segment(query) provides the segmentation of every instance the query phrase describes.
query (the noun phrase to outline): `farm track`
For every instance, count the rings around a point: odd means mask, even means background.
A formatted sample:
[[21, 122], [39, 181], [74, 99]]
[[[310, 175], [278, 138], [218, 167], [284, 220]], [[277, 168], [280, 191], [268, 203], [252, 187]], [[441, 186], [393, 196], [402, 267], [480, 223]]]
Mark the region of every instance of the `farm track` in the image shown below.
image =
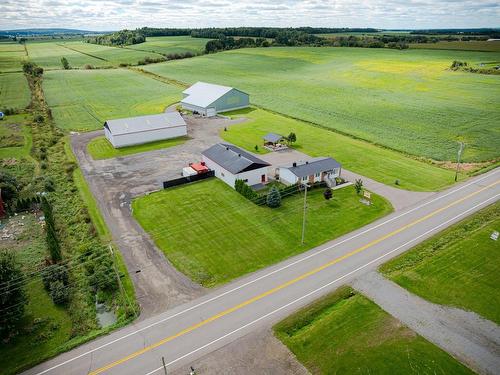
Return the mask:
[[77, 52], [81, 54], [86, 55], [88, 56], [102, 61], [108, 62], [112, 63], [108, 60], [88, 53], [83, 52], [78, 50], [61, 44], [56, 44], [59, 46], [75, 52]]

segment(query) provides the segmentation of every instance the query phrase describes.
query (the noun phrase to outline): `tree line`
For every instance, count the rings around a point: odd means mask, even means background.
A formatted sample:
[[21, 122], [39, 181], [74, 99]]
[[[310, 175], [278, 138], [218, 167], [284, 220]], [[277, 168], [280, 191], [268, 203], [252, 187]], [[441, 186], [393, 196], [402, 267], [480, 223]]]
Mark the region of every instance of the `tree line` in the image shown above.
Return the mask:
[[101, 45], [120, 46], [137, 44], [145, 42], [146, 38], [145, 34], [137, 30], [125, 30], [127, 29], [109, 34], [88, 37], [84, 40], [88, 43], [98, 44]]

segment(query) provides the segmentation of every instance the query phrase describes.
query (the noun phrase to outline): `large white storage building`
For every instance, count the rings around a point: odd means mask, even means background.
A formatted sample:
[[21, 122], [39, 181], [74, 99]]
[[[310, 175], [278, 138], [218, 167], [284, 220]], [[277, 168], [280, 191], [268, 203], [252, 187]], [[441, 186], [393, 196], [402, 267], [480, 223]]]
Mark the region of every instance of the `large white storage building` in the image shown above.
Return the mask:
[[184, 136], [188, 133], [186, 123], [182, 117], [178, 112], [169, 112], [160, 114], [141, 116], [121, 119], [109, 120], [104, 123], [105, 136], [115, 148], [147, 143], [162, 140]]
[[202, 82], [198, 82], [187, 89], [183, 91], [183, 99], [180, 101], [183, 108], [200, 114], [209, 117], [215, 116], [217, 113], [230, 111], [238, 109], [249, 107], [249, 95], [237, 89], [231, 87], [218, 85]]
[[220, 143], [212, 146], [208, 149], [202, 152], [202, 159], [206, 166], [215, 172], [215, 176], [234, 188], [235, 182], [238, 179], [245, 181], [249, 186], [260, 184], [267, 182], [267, 172], [270, 164], [233, 145]]

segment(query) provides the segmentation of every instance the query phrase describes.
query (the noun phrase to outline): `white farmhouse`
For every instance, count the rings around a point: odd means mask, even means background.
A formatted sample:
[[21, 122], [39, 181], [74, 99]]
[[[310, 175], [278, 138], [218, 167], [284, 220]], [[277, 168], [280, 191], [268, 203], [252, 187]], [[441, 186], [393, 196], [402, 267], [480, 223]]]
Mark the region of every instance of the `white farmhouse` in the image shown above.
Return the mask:
[[298, 163], [293, 163], [292, 166], [284, 167], [279, 167], [277, 170], [279, 176], [279, 180], [286, 185], [292, 185], [298, 183], [308, 183], [325, 182], [329, 186], [335, 186], [335, 178], [340, 176], [341, 170], [341, 164], [329, 157], [320, 157], [318, 158], [314, 158], [310, 160]]
[[233, 145], [219, 143], [212, 146], [208, 149], [202, 152], [202, 160], [206, 166], [215, 172], [215, 176], [234, 188], [235, 182], [238, 179], [245, 181], [249, 186], [260, 184], [267, 182], [267, 171], [270, 164]]
[[221, 112], [225, 112], [248, 107], [249, 105], [249, 95], [237, 89], [231, 87], [218, 85], [202, 82], [198, 82], [187, 89], [183, 91], [183, 98], [181, 101], [182, 108], [198, 113], [204, 116], [211, 117]]
[[111, 120], [105, 121], [104, 126], [105, 136], [114, 147], [117, 148], [173, 138], [187, 135], [187, 128], [186, 123], [182, 117], [178, 112], [169, 112], [166, 113]]

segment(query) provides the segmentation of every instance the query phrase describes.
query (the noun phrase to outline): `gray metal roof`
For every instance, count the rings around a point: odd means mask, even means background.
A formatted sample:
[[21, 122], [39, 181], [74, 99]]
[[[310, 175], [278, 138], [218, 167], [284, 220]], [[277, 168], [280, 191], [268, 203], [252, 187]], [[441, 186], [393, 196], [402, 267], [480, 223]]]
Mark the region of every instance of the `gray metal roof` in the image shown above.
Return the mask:
[[222, 167], [233, 174], [237, 174], [246, 171], [252, 170], [263, 167], [269, 166], [270, 164], [235, 146], [234, 145], [218, 143], [203, 151], [202, 154]]
[[234, 89], [233, 87], [219, 85], [202, 82], [198, 82], [191, 86], [187, 89], [183, 91], [183, 94], [188, 95], [188, 96], [181, 100], [181, 103], [189, 104], [204, 108], [208, 106], [230, 91]]
[[273, 143], [276, 143], [283, 139], [285, 139], [285, 137], [279, 134], [275, 133], [267, 133], [263, 138], [265, 141]]
[[318, 158], [314, 158], [310, 160], [304, 162], [295, 166], [285, 167], [281, 167], [289, 170], [295, 175], [300, 178], [318, 173], [330, 171], [336, 168], [340, 168], [341, 164], [334, 159], [329, 157], [320, 157]]
[[104, 125], [109, 129], [112, 135], [120, 135], [161, 129], [182, 126], [187, 126], [181, 115], [177, 112], [169, 112], [158, 114], [134, 117], [121, 119], [107, 120]]

